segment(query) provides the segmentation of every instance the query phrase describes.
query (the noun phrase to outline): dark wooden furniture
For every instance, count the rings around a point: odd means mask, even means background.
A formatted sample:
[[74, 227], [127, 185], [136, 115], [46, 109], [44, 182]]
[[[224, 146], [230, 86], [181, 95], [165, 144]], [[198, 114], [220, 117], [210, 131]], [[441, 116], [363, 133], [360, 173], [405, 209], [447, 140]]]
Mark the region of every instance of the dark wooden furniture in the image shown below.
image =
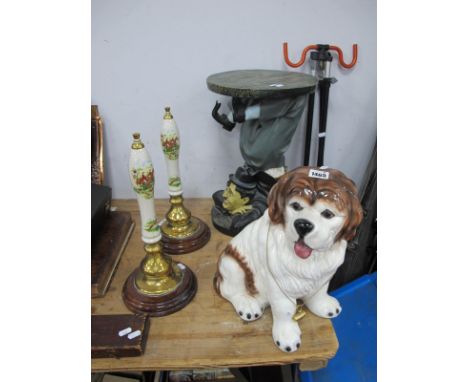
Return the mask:
[[[91, 315], [91, 354], [92, 358], [127, 357], [139, 356], [144, 353], [149, 327], [149, 318], [126, 313], [125, 315]], [[119, 336], [119, 332], [127, 328], [131, 328], [131, 333], [138, 330], [142, 333], [140, 335], [130, 339], [128, 335]]]
[[122, 254], [129, 239], [135, 225], [129, 212], [121, 211], [110, 211], [98, 233], [92, 238], [91, 249], [91, 289], [92, 297], [102, 297], [106, 292], [111, 282], [113, 274], [119, 263]]
[[112, 197], [112, 193], [111, 188], [106, 186], [97, 184], [91, 183], [91, 237], [93, 238], [97, 236], [105, 222], [109, 214]]

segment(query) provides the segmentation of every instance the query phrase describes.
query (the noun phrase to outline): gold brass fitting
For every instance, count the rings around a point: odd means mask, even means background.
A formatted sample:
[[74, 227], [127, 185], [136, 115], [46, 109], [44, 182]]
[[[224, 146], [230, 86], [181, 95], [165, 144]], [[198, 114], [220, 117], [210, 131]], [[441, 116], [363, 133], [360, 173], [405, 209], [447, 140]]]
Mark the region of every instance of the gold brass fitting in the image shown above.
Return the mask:
[[133, 138], [134, 140], [131, 146], [132, 149], [141, 149], [145, 147], [143, 143], [140, 138], [140, 134], [139, 132], [135, 132], [134, 134], [133, 132]]
[[163, 119], [168, 120], [174, 119], [173, 118], [173, 117], [170, 111], [170, 107], [165, 107], [165, 113], [163, 117]]
[[162, 232], [167, 236], [171, 238], [182, 239], [190, 236], [197, 230], [199, 225], [198, 221], [191, 219], [191, 213], [183, 204], [183, 198], [181, 194], [176, 196], [170, 195], [170, 202], [171, 206], [166, 215], [166, 220], [161, 227]]
[[145, 244], [144, 248], [146, 253], [146, 255], [140, 265], [139, 271], [135, 279], [136, 287], [141, 293], [151, 295], [163, 295], [175, 290], [182, 280], [182, 273], [180, 269], [174, 265], [171, 258], [163, 253], [161, 244], [159, 242], [152, 244]]

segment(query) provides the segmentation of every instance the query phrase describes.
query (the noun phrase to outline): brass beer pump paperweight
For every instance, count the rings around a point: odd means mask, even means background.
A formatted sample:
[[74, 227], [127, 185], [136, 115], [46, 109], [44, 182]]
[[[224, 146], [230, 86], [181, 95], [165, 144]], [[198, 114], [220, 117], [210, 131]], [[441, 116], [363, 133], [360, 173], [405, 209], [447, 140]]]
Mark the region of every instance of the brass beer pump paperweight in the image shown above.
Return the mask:
[[161, 238], [161, 229], [156, 219], [154, 203], [154, 169], [149, 155], [140, 139], [140, 134], [135, 132], [130, 157], [129, 169], [131, 181], [136, 194], [140, 212], [142, 240], [146, 254], [139, 267], [132, 272], [125, 282], [122, 293], [125, 305], [133, 312], [152, 316], [164, 316], [175, 312], [186, 306], [195, 296], [197, 289], [197, 280], [190, 268], [179, 262], [175, 262], [168, 256], [164, 254]]
[[211, 233], [207, 225], [200, 219], [191, 215], [191, 213], [183, 204], [183, 193], [179, 167], [180, 136], [176, 124], [169, 107], [166, 107], [161, 130], [161, 145], [165, 158], [168, 176], [168, 190], [170, 197], [170, 208], [166, 215], [166, 221], [161, 225], [163, 247], [165, 252], [174, 255], [192, 252], [202, 247], [209, 241]]

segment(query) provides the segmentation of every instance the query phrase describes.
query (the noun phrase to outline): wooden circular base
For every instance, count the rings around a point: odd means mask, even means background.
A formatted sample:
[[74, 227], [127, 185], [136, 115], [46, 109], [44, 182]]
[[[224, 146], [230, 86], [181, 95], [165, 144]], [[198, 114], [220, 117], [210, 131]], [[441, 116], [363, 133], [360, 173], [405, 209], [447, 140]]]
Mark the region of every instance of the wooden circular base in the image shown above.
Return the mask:
[[189, 253], [197, 250], [201, 248], [209, 241], [211, 234], [209, 227], [201, 220], [195, 217], [192, 217], [192, 220], [198, 222], [198, 229], [190, 236], [178, 239], [179, 238], [173, 238], [166, 235], [162, 232], [162, 242], [164, 253], [174, 255]]
[[158, 317], [168, 315], [178, 311], [185, 307], [193, 298], [197, 291], [197, 281], [196, 277], [189, 267], [183, 265], [181, 268], [183, 275], [182, 281], [175, 290], [164, 295], [150, 295], [142, 293], [137, 289], [135, 281], [136, 276], [139, 271], [138, 268], [128, 277], [123, 288], [122, 295], [125, 305], [134, 313]]

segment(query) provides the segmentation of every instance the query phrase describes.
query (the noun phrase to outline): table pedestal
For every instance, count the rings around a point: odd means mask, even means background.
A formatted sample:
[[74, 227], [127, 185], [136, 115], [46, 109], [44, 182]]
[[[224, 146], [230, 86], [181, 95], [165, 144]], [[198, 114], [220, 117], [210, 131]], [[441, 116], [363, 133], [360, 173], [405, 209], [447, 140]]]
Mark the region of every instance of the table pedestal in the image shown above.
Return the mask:
[[235, 236], [248, 224], [261, 216], [267, 207], [267, 197], [269, 191], [279, 177], [286, 171], [284, 155], [290, 144], [306, 104], [306, 95], [315, 89], [316, 80], [310, 75], [282, 71], [264, 70], [241, 70], [211, 75], [207, 80], [208, 88], [214, 92], [232, 97], [232, 113], [228, 115], [220, 115], [218, 103], [212, 113], [216, 120], [221, 122], [227, 130], [232, 130], [236, 123], [241, 123], [240, 142], [240, 150], [245, 163], [229, 176], [226, 189], [213, 193], [214, 206], [211, 213], [213, 225], [224, 234]]

